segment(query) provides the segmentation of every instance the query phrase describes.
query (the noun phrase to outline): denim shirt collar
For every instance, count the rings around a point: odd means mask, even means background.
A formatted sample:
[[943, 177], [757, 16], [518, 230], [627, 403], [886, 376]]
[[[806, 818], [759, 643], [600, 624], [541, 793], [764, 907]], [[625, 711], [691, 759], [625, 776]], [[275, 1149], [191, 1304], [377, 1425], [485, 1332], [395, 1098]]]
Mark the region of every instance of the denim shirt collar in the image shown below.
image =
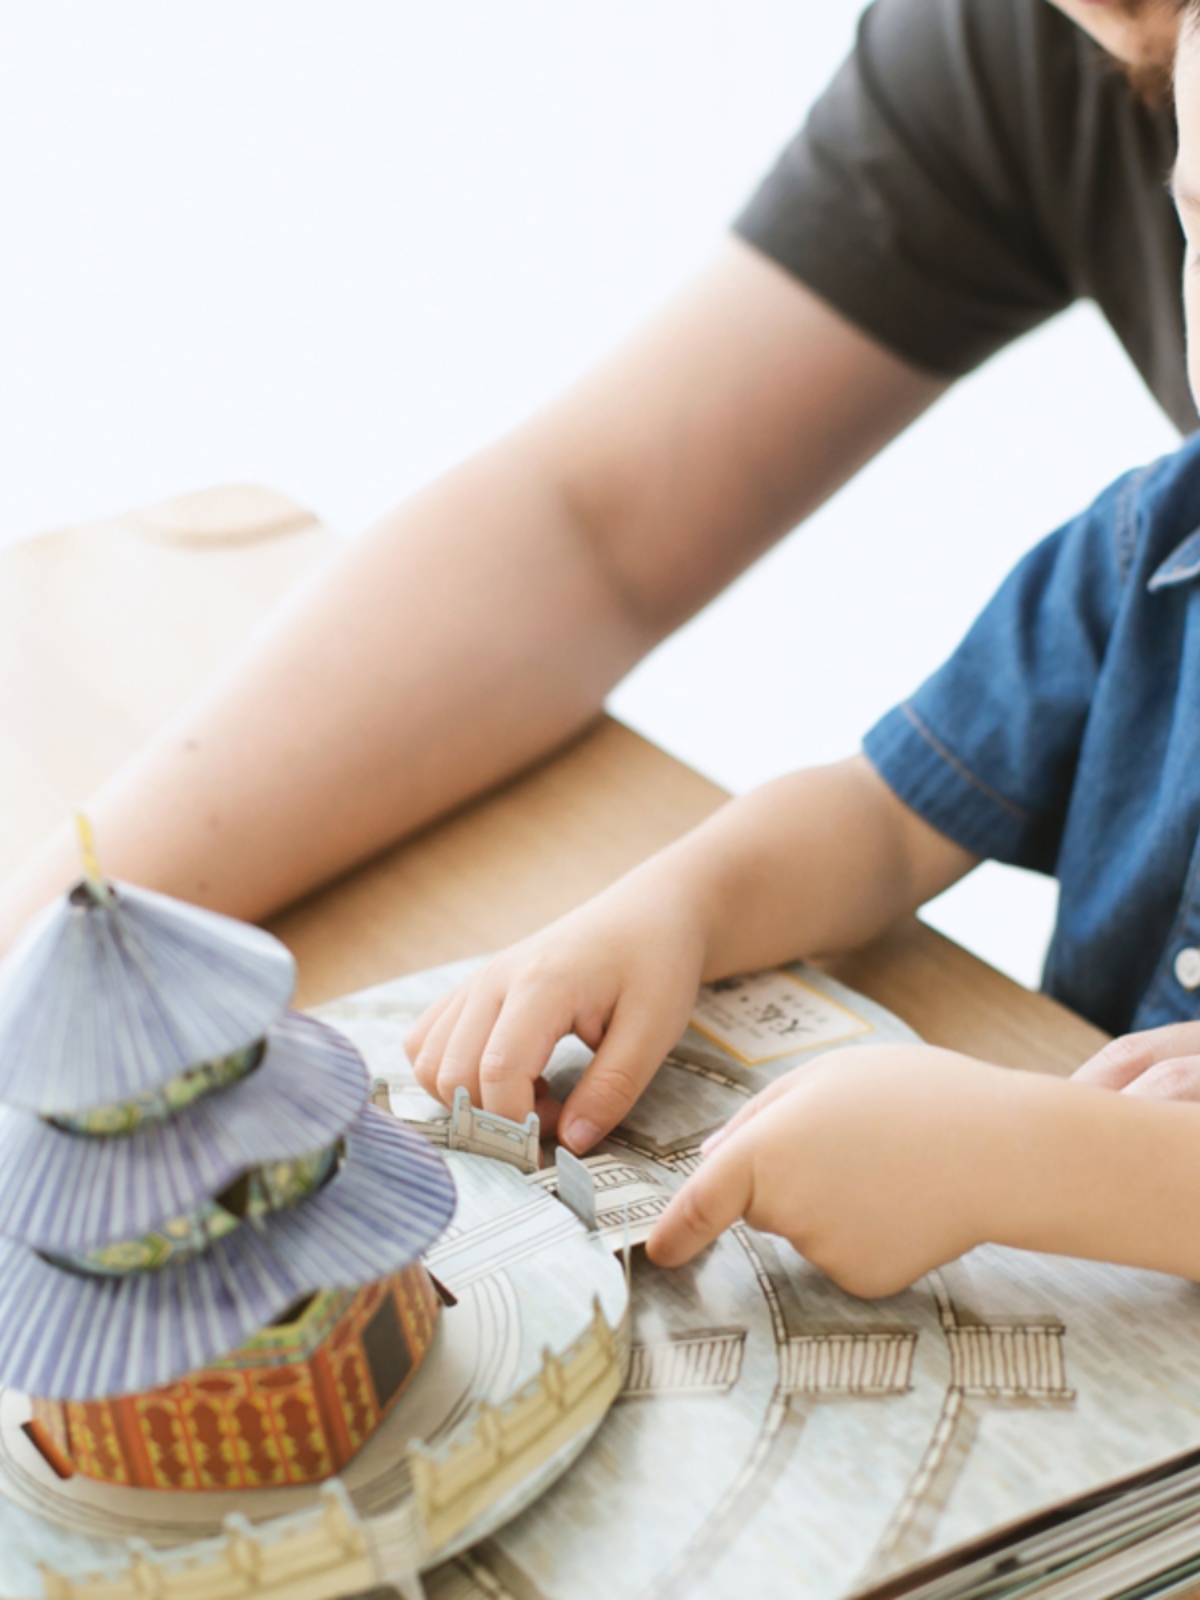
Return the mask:
[[1153, 592], [1200, 578], [1200, 528], [1197, 528], [1179, 544], [1154, 572], [1147, 585], [1148, 591]]

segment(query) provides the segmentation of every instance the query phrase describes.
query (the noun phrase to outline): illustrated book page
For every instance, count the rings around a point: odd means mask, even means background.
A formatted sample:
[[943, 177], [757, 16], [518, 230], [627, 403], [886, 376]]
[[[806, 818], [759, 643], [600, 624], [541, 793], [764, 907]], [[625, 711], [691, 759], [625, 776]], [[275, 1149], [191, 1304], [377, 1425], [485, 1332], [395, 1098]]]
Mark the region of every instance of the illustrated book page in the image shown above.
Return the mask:
[[[850, 1298], [781, 1241], [738, 1226], [689, 1267], [663, 1273], [632, 1252], [632, 1355], [624, 1388], [590, 1445], [564, 1478], [507, 1527], [425, 1578], [429, 1600], [658, 1600], [689, 1596], [702, 1600], [840, 1600], [1002, 1527], [1192, 1448], [1200, 1441], [1200, 1289], [1167, 1276], [985, 1247], [884, 1302]], [[899, 1019], [813, 970], [796, 966], [717, 984], [701, 993], [691, 1024], [625, 1122], [591, 1159], [597, 1227], [613, 1241], [639, 1235], [697, 1161], [700, 1142], [757, 1092], [796, 1064], [824, 1051], [914, 1037]], [[320, 1014], [352, 1037], [379, 1081], [375, 1098], [436, 1142], [446, 1138], [447, 1112], [417, 1087], [403, 1051], [404, 1034], [425, 1006], [470, 970], [469, 963], [403, 978], [323, 1007]], [[59, 1528], [0, 1497], [0, 1595], [40, 1594], [39, 1562], [82, 1572], [113, 1542]], [[546, 1077], [563, 1097], [590, 1059], [576, 1039], [559, 1045]], [[938, 1595], [953, 1593], [953, 1562], [935, 1585]], [[553, 1168], [526, 1180], [552, 1186]]]
[[[436, 1600], [489, 1596], [570, 1600], [773, 1597], [836, 1600], [990, 1531], [1200, 1444], [1200, 1289], [1162, 1275], [985, 1246], [887, 1301], [866, 1302], [844, 1294], [782, 1242], [739, 1226], [689, 1268], [660, 1273], [634, 1252], [633, 1359], [626, 1391], [572, 1472], [514, 1524], [428, 1585]], [[686, 1033], [603, 1153], [671, 1190], [696, 1163], [698, 1144], [752, 1095], [805, 1058], [829, 1049], [914, 1037], [899, 1019], [813, 970], [795, 966], [705, 989]], [[389, 1085], [395, 1111], [416, 1121], [445, 1113], [414, 1084], [401, 1045], [406, 1026], [469, 967], [464, 965], [410, 977], [326, 1008], [325, 1015], [351, 1034]], [[573, 1039], [560, 1046], [547, 1075], [557, 1095], [565, 1094], [590, 1057]]]

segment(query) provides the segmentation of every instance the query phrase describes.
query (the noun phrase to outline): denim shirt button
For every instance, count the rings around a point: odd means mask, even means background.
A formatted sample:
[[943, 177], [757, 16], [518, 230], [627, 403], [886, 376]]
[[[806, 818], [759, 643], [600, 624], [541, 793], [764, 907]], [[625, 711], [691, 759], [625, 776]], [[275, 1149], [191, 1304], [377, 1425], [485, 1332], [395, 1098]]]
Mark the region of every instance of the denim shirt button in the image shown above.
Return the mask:
[[1174, 964], [1175, 977], [1183, 988], [1190, 991], [1200, 988], [1200, 949], [1193, 947], [1186, 947], [1177, 954]]

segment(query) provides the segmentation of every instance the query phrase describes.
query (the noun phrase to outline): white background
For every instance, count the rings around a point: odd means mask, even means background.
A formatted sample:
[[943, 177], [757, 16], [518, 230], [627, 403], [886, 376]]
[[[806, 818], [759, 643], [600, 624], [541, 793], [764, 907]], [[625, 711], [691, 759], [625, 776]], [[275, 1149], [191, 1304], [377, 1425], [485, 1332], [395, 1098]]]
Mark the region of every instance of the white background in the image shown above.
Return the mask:
[[[850, 43], [857, 0], [413, 0], [0, 0], [0, 541], [218, 482], [255, 479], [286, 490], [346, 536], [556, 392], [671, 294], [704, 259]], [[1014, 558], [1124, 467], [1169, 447], [1174, 437], [1096, 314], [1081, 307], [964, 383], [861, 478], [620, 686], [611, 705], [634, 726], [731, 788], [852, 750], [865, 726], [943, 657]], [[1026, 981], [1035, 981], [1052, 908], [1050, 884], [990, 867], [934, 905], [930, 918]]]

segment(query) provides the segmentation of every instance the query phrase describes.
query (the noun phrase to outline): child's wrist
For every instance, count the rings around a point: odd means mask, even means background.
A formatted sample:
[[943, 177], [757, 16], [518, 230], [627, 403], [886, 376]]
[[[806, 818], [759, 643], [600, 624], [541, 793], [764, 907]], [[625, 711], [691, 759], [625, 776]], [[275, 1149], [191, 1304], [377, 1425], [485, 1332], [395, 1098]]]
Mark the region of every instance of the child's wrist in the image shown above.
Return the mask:
[[672, 851], [649, 860], [618, 883], [611, 892], [632, 899], [659, 920], [666, 920], [678, 929], [679, 937], [693, 949], [705, 979], [719, 929], [728, 919], [728, 907], [722, 907], [720, 894], [716, 891], [706, 872], [689, 870], [689, 861], [676, 859]]
[[1054, 1250], [1061, 1219], [1064, 1164], [1072, 1158], [1072, 1118], [1062, 1100], [1063, 1083], [1034, 1074], [964, 1061], [957, 1075], [943, 1087], [945, 1119], [935, 1118], [936, 1134], [953, 1169], [960, 1174], [962, 1204], [960, 1219], [968, 1245], [995, 1243], [1029, 1249]]
[[1071, 1126], [1059, 1096], [1060, 1084], [1032, 1073], [999, 1069], [994, 1103], [981, 1130], [982, 1168], [987, 1178], [988, 1225], [984, 1236], [993, 1241], [1031, 1249], [1049, 1249], [1060, 1222], [1063, 1160], [1069, 1154]]
[[1004, 1073], [1006, 1092], [992, 1131], [997, 1159], [987, 1163], [987, 1239], [1021, 1248], [1107, 1260], [1193, 1276], [1200, 1272], [1200, 1253], [1190, 1243], [1196, 1229], [1177, 1225], [1184, 1214], [1200, 1215], [1200, 1107], [1158, 1104], [1031, 1073]]

